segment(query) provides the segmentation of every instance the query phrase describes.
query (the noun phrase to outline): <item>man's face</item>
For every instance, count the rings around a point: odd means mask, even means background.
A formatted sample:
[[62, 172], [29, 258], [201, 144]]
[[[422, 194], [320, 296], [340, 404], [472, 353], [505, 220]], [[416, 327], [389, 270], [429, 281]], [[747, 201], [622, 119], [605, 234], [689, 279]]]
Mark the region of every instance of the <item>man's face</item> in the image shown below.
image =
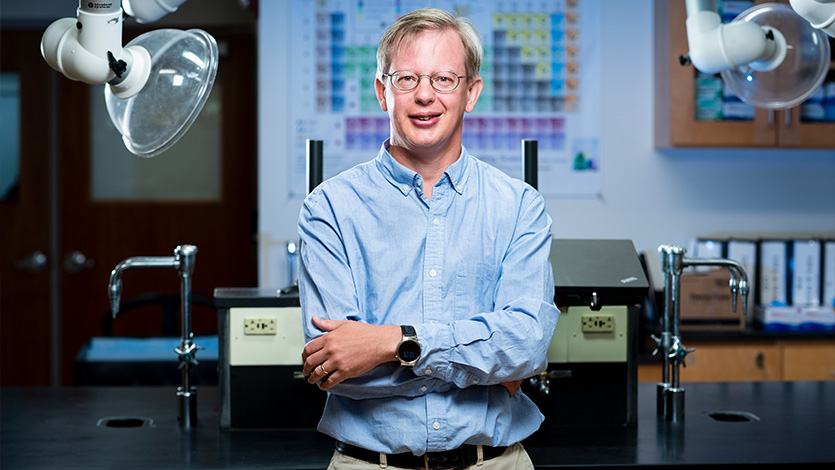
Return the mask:
[[[390, 79], [377, 80], [375, 85], [378, 99], [383, 110], [388, 112], [391, 123], [391, 146], [401, 147], [414, 154], [437, 155], [453, 152], [456, 157], [460, 151], [463, 116], [465, 112], [472, 112], [483, 85], [481, 79], [462, 78], [457, 88], [450, 93], [439, 93], [432, 87], [428, 76], [422, 76], [416, 89], [409, 91], [402, 91], [392, 87]], [[465, 75], [465, 56], [463, 44], [456, 32], [449, 30], [429, 30], [421, 33], [411, 40], [403, 41], [398, 49], [393, 51], [389, 73], [400, 70], [409, 70], [421, 75], [429, 75], [441, 71], [451, 71], [458, 75]]]

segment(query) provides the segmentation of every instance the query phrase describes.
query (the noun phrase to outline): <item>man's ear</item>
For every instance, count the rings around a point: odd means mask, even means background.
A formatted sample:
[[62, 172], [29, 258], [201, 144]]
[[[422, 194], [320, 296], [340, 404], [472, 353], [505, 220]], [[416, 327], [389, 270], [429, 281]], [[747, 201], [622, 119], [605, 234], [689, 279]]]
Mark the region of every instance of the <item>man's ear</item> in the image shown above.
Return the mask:
[[483, 82], [480, 76], [477, 79], [470, 82], [467, 79], [468, 91], [467, 100], [467, 104], [465, 108], [466, 112], [472, 112], [483, 88]]
[[383, 111], [387, 112], [387, 107], [385, 93], [386, 90], [384, 85], [379, 78], [375, 80], [375, 92], [379, 103]]

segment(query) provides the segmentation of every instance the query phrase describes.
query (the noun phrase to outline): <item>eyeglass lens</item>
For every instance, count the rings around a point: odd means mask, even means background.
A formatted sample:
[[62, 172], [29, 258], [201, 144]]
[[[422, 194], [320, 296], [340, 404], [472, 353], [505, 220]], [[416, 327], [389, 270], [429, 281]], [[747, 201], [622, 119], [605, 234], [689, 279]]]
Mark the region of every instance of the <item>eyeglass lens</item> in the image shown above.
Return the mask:
[[419, 75], [410, 71], [395, 71], [391, 76], [392, 83], [397, 88], [403, 91], [408, 91], [417, 87], [421, 78], [425, 76], [429, 78], [431, 86], [438, 91], [443, 92], [448, 92], [453, 90], [458, 86], [460, 79], [455, 73], [446, 71], [436, 72], [430, 76], [426, 75]]

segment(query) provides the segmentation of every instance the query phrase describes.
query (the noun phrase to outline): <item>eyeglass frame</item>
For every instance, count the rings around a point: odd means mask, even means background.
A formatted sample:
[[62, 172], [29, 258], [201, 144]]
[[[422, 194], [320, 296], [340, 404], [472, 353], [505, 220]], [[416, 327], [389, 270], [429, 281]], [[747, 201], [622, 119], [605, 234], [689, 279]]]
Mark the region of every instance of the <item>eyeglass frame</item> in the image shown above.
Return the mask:
[[[381, 75], [384, 77], [389, 77], [391, 83], [394, 88], [400, 91], [407, 92], [415, 90], [419, 85], [421, 79], [425, 76], [429, 78], [430, 85], [434, 91], [441, 93], [450, 93], [456, 90], [460, 84], [461, 80], [468, 77], [466, 75], [462, 76], [450, 70], [441, 71], [437, 71], [431, 74], [419, 74], [414, 71], [406, 69], [393, 71], [392, 73], [385, 73]], [[432, 77], [440, 73], [450, 73], [457, 77], [458, 81], [454, 87], [448, 90], [440, 90], [434, 86], [434, 82]], [[409, 72], [418, 77], [414, 87], [409, 89], [403, 89], [394, 84], [392, 77], [399, 72]]]

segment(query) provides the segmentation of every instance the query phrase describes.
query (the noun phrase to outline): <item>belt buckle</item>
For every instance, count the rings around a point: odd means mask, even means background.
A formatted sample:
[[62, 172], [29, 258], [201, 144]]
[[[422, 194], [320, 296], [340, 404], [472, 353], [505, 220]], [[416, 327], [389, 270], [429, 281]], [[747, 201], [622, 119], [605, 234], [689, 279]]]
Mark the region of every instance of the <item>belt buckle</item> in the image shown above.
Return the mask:
[[469, 465], [471, 463], [466, 462], [465, 450], [461, 447], [460, 448], [449, 451], [423, 454], [425, 467], [431, 470], [449, 470], [463, 468]]

